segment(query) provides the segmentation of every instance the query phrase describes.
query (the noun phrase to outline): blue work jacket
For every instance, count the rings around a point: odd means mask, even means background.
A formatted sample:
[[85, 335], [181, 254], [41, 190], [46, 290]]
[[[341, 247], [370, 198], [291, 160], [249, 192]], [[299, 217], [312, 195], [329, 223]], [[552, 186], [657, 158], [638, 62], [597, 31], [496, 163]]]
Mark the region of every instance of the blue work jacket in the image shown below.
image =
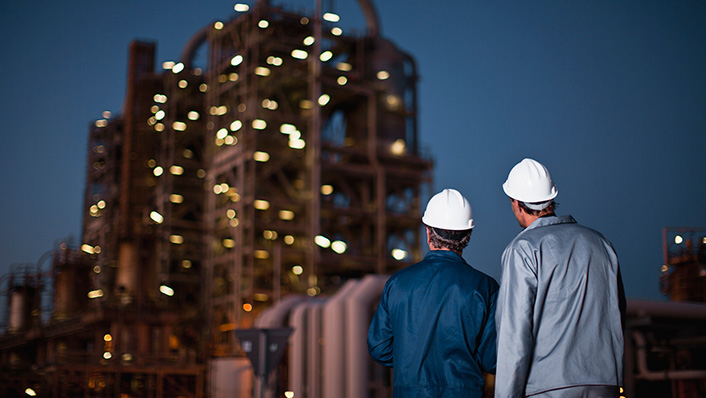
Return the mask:
[[368, 334], [368, 347], [371, 358], [383, 365], [393, 367], [393, 397], [413, 398], [418, 397], [482, 397], [484, 383], [483, 372], [494, 373], [496, 364], [496, 334], [494, 318], [495, 305], [499, 286], [495, 280], [470, 266], [463, 258], [454, 252], [442, 250], [432, 250], [419, 262], [395, 273], [386, 283], [376, 312], [373, 317]]
[[551, 216], [539, 218], [526, 228], [508, 245], [503, 254], [501, 284], [496, 315], [498, 331], [498, 360], [495, 384], [495, 397], [524, 397], [569, 387], [588, 386], [613, 386], [618, 387], [622, 382], [623, 340], [621, 315], [625, 307], [625, 298], [617, 256], [611, 244], [600, 233], [580, 225], [570, 216]]

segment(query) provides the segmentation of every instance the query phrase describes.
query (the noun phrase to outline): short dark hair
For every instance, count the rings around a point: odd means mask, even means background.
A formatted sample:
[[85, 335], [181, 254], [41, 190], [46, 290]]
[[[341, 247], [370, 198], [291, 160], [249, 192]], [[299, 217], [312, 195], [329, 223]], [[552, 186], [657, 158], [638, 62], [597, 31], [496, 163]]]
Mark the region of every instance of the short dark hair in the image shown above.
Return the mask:
[[525, 202], [519, 201], [520, 200], [517, 201], [519, 206], [524, 212], [533, 216], [538, 216], [543, 213], [554, 213], [554, 211], [557, 205], [557, 203], [552, 200], [550, 204], [546, 207], [543, 209], [539, 210], [535, 210], [528, 207]]
[[454, 230], [449, 230], [426, 226], [430, 232], [429, 235], [430, 242], [434, 247], [445, 248], [457, 252], [461, 252], [468, 244], [472, 233], [472, 229], [462, 230], [458, 231]]

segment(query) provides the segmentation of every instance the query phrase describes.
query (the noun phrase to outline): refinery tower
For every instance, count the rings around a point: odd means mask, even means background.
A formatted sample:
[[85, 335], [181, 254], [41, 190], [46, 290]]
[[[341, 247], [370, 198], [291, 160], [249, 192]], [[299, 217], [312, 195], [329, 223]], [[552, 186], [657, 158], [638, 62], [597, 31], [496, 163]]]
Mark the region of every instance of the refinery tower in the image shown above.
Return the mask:
[[[12, 328], [0, 340], [3, 391], [24, 391], [28, 386], [46, 396], [94, 396], [199, 397], [213, 395], [211, 365], [215, 359], [243, 355], [234, 330], [254, 327], [257, 317], [291, 295], [323, 300], [349, 282], [371, 274], [386, 275], [421, 259], [423, 244], [420, 232], [421, 204], [430, 196], [432, 161], [421, 153], [417, 123], [417, 69], [413, 58], [380, 35], [376, 13], [370, 1], [358, 1], [367, 22], [365, 34], [351, 35], [340, 29], [337, 16], [318, 6], [313, 15], [300, 15], [260, 0], [228, 21], [214, 23], [195, 33], [177, 62], [157, 62], [154, 42], [133, 42], [129, 49], [127, 90], [122, 112], [96, 121], [90, 127], [82, 240], [79, 246], [64, 245], [56, 251], [51, 270], [37, 277], [53, 286], [51, 311], [45, 322], [14, 314]], [[11, 285], [14, 312], [28, 312], [38, 305], [35, 290]], [[205, 68], [196, 67], [198, 57], [205, 57]]]

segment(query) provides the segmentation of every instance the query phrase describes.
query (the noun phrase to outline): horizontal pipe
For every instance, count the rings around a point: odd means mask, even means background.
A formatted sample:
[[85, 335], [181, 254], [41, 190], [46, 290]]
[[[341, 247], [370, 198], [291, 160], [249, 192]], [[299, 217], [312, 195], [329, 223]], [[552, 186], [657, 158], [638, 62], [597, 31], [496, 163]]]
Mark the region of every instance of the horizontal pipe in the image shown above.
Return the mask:
[[633, 331], [633, 339], [635, 340], [637, 352], [637, 367], [638, 371], [637, 378], [652, 381], [674, 380], [695, 379], [706, 379], [706, 371], [702, 370], [676, 370], [654, 371], [649, 370], [647, 362], [647, 346], [645, 337], [639, 331]]

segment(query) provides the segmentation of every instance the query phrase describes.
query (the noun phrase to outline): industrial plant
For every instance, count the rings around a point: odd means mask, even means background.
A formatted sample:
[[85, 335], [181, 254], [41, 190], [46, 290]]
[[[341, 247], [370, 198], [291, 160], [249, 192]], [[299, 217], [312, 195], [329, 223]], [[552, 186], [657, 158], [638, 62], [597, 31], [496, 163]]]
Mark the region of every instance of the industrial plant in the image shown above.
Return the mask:
[[[23, 397], [281, 397], [314, 398], [391, 397], [391, 371], [370, 360], [365, 342], [368, 325], [388, 275], [420, 260], [427, 245], [422, 239], [420, 219], [423, 203], [431, 196], [433, 161], [420, 144], [417, 122], [417, 69], [413, 57], [382, 36], [372, 1], [358, 0], [367, 24], [364, 34], [351, 35], [339, 26], [339, 16], [319, 7], [309, 16], [261, 1], [250, 7], [239, 3], [232, 19], [205, 26], [186, 43], [178, 62], [157, 62], [155, 42], [135, 41], [129, 47], [127, 90], [121, 114], [106, 113], [89, 125], [81, 242], [62, 242], [34, 266], [16, 265], [1, 280], [8, 304], [0, 333], [0, 395]], [[664, 252], [682, 251], [665, 259], [663, 283], [673, 302], [629, 302], [626, 321], [626, 397], [668, 396], [690, 398], [706, 392], [706, 237], [698, 230], [689, 242], [676, 242], [672, 231]], [[206, 67], [197, 66], [197, 57], [205, 57]]]

